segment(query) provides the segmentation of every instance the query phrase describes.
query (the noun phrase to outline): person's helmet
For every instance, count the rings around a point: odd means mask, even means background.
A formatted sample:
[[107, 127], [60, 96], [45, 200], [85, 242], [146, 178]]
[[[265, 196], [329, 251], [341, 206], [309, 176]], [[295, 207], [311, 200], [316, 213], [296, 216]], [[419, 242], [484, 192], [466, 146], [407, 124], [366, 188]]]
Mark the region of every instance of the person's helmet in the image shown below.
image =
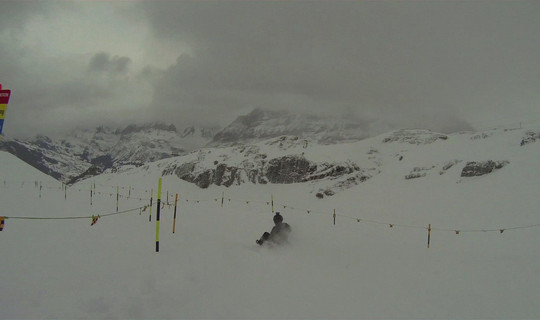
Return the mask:
[[274, 223], [277, 224], [282, 222], [283, 221], [283, 217], [281, 216], [279, 212], [276, 212], [275, 216], [273, 218]]

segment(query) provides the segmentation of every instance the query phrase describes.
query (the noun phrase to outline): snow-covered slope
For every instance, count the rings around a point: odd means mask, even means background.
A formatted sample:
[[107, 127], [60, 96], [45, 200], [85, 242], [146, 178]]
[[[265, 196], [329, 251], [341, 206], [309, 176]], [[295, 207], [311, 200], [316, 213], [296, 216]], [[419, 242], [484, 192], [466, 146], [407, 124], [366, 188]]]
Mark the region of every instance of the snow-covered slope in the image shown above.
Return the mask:
[[[498, 130], [442, 136], [426, 131], [398, 131], [355, 143], [326, 146], [309, 145], [306, 149], [286, 139], [282, 149], [271, 144], [274, 140], [255, 145], [270, 158], [298, 151], [313, 163], [353, 161], [361, 168], [376, 168], [376, 173], [368, 180], [321, 199], [312, 194], [334, 182], [332, 176], [306, 182], [285, 184], [247, 182], [227, 187], [213, 184], [203, 189], [172, 174], [163, 176], [162, 200], [165, 204], [160, 212], [160, 253], [155, 253], [157, 181], [175, 159], [166, 159], [125, 171], [109, 172], [79, 183], [64, 191], [49, 180], [44, 180], [41, 198], [34, 182], [21, 184], [20, 179], [32, 181], [48, 178], [26, 166], [4, 152], [0, 152], [0, 177], [8, 182], [0, 185], [0, 215], [8, 216], [4, 231], [0, 231], [0, 309], [4, 318], [207, 318], [278, 319], [303, 318], [348, 319], [397, 318], [418, 319], [539, 318], [540, 256], [540, 197], [540, 126], [518, 130]], [[279, 210], [293, 229], [289, 245], [274, 248], [260, 247], [253, 241], [272, 226], [272, 199], [275, 212]], [[508, 163], [484, 175], [461, 176], [469, 162], [485, 163], [489, 160]], [[202, 161], [212, 166], [214, 157], [231, 165], [240, 163], [246, 152], [227, 148], [228, 160], [221, 159], [214, 149]], [[120, 191], [119, 212], [146, 205], [151, 194], [155, 197], [151, 223], [149, 210], [107, 215], [116, 212], [116, 189]], [[21, 220], [16, 217], [78, 217], [85, 219], [39, 220]], [[174, 209], [174, 193], [179, 195], [175, 234], [172, 233]], [[101, 215], [96, 225], [90, 227], [90, 215]], [[429, 250], [427, 244], [429, 224], [431, 229]], [[27, 172], [31, 176], [19, 176], [17, 172]]]
[[294, 136], [284, 136], [248, 145], [230, 147], [201, 149], [185, 156], [167, 159], [161, 163], [163, 175], [173, 175], [204, 188], [214, 185], [229, 186], [243, 184], [289, 183], [308, 182], [317, 197], [331, 196], [339, 192], [363, 183], [379, 175], [391, 174], [405, 180], [420, 179], [431, 176], [442, 181], [450, 179], [457, 183], [465, 177], [484, 175], [509, 165], [516, 165], [514, 159], [527, 150], [528, 144], [522, 145], [522, 141], [539, 136], [537, 131], [526, 129], [509, 131], [503, 130], [492, 130], [481, 133], [463, 132], [448, 135], [417, 129], [395, 131], [357, 142], [328, 145], [324, 145]]
[[45, 136], [39, 135], [31, 139], [23, 141], [15, 140], [4, 140], [0, 142], [0, 149], [9, 152], [30, 165], [44, 173], [58, 180], [68, 180], [69, 177], [76, 176], [87, 170], [92, 166], [86, 159], [86, 155], [83, 150], [78, 150], [70, 144], [58, 143]]

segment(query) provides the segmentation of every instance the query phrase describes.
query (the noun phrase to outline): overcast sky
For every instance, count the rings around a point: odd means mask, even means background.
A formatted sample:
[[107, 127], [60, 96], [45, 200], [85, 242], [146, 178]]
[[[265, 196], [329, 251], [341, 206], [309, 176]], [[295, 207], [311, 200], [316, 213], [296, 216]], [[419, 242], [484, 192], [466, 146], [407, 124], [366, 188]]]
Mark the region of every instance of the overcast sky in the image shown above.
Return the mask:
[[164, 1], [89, 1], [71, 2], [49, 1], [1, 1], [0, 6], [0, 83], [13, 91], [6, 115], [4, 134], [9, 137], [54, 133], [59, 130], [76, 126], [115, 125], [160, 120], [183, 126], [188, 124], [225, 125], [256, 107], [311, 112], [358, 118], [396, 127], [423, 127], [435, 129], [463, 127], [467, 122], [477, 129], [511, 121], [540, 119], [540, 1]]

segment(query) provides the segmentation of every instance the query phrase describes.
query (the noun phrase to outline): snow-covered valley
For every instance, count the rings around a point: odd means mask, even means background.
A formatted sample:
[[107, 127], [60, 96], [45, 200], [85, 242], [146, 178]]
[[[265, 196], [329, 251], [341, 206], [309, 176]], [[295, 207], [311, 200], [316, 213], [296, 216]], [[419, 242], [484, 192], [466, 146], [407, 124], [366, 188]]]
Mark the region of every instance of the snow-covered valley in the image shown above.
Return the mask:
[[[255, 144], [251, 154], [236, 147], [202, 149], [186, 156], [161, 160], [139, 167], [105, 173], [63, 189], [62, 184], [7, 153], [0, 152], [0, 216], [6, 216], [4, 229], [0, 233], [0, 318], [228, 318], [346, 318], [357, 319], [390, 318], [540, 318], [540, 254], [537, 249], [540, 243], [540, 156], [539, 125], [521, 129], [440, 135], [420, 130], [393, 132], [353, 143], [320, 145], [285, 138], [280, 146], [275, 139]], [[203, 172], [223, 164], [246, 172], [243, 161], [265, 154], [268, 161], [291, 155], [302, 157], [320, 169], [324, 163], [351, 163], [359, 169], [338, 177], [332, 175], [286, 184], [251, 182], [248, 174], [238, 174], [243, 183], [227, 186], [210, 183], [204, 188], [182, 179], [171, 169], [194, 160]], [[279, 211], [293, 229], [288, 245], [271, 248], [255, 245], [255, 239], [272, 227], [272, 199], [274, 211]], [[157, 183], [160, 176], [163, 180], [160, 228], [160, 252], [155, 252]], [[174, 195], [179, 194], [175, 234], [173, 234]], [[153, 211], [136, 209], [147, 205], [153, 194]], [[369, 175], [368, 179], [348, 180], [359, 173]], [[46, 220], [18, 219], [23, 218], [78, 218]], [[91, 215], [101, 216], [96, 224], [91, 226]], [[427, 249], [428, 227], [431, 226], [430, 245]], [[464, 173], [466, 166], [479, 175]], [[487, 164], [475, 172], [475, 164]]]

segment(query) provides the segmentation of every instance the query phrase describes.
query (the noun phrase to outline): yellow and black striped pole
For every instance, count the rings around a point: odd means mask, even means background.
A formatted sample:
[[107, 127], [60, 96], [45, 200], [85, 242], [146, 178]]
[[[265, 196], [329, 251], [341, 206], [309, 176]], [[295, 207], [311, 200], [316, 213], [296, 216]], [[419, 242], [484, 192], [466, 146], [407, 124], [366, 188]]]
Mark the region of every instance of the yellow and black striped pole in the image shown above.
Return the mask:
[[174, 207], [174, 211], [173, 226], [173, 231], [171, 232], [175, 233], [175, 228], [177, 212], [178, 195], [179, 194], [176, 194]]
[[158, 187], [157, 202], [156, 221], [156, 252], [159, 252], [159, 232], [160, 216], [161, 198], [161, 194], [162, 178], [159, 178]]

